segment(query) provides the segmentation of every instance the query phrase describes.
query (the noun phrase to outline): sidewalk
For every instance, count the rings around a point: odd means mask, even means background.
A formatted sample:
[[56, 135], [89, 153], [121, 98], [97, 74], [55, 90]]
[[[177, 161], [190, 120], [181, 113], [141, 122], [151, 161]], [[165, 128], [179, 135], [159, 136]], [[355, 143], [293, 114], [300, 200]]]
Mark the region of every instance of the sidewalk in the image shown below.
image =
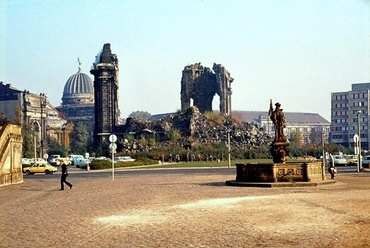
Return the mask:
[[366, 247], [370, 242], [368, 234], [370, 230], [370, 172], [337, 174], [337, 184], [306, 188], [255, 188], [226, 186], [226, 180], [234, 180], [235, 176], [225, 175], [183, 175], [179, 169], [175, 174], [144, 175], [139, 177], [132, 177], [129, 173], [116, 175], [114, 181], [110, 178], [95, 178], [81, 177], [72, 173], [68, 178], [74, 185], [72, 190], [59, 191], [59, 177], [46, 179], [41, 175], [31, 180], [25, 179], [23, 184], [0, 188], [0, 228], [1, 238], [0, 247], [258, 247]]

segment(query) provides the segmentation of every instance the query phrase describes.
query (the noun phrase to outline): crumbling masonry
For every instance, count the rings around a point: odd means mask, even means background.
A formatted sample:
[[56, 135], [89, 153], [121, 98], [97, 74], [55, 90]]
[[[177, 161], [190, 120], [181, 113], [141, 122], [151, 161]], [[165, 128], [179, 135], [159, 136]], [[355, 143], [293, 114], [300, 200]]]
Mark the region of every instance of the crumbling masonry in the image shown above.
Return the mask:
[[191, 99], [193, 99], [193, 105], [197, 107], [201, 113], [210, 112], [212, 111], [212, 101], [215, 94], [217, 93], [220, 98], [220, 113], [226, 115], [231, 115], [231, 93], [232, 95], [231, 84], [234, 80], [222, 64], [213, 64], [213, 72], [210, 68], [204, 67], [199, 63], [192, 65], [186, 66], [182, 72], [181, 87], [181, 111], [186, 111], [191, 105]]

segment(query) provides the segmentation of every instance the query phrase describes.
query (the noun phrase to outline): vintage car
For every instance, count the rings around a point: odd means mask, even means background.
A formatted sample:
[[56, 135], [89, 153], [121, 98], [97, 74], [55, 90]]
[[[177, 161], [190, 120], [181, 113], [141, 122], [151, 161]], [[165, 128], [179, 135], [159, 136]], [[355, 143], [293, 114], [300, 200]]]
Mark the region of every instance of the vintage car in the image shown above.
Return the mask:
[[134, 159], [129, 156], [119, 156], [115, 158], [115, 161], [118, 162], [133, 162], [136, 160]]
[[357, 165], [358, 161], [358, 156], [356, 155], [344, 155], [342, 156], [346, 159], [347, 165]]
[[370, 168], [370, 156], [368, 155], [369, 156], [365, 156], [362, 160], [362, 167], [366, 168]]
[[86, 159], [82, 157], [76, 157], [78, 158], [74, 158], [73, 163], [74, 166], [75, 164], [76, 168], [80, 168], [83, 169], [87, 167], [87, 166], [90, 162], [90, 160], [88, 159]]
[[71, 162], [69, 158], [70, 157], [60, 157], [62, 156], [55, 154], [57, 155], [51, 155], [48, 157], [48, 161], [51, 165], [56, 166], [58, 166], [64, 163], [64, 164], [69, 165], [71, 164]]
[[335, 166], [342, 165], [342, 166], [346, 166], [347, 164], [347, 162], [345, 158], [341, 155], [335, 155], [333, 156], [334, 158], [334, 162]]
[[23, 167], [22, 171], [27, 175], [32, 175], [36, 173], [39, 173], [52, 174], [55, 172], [57, 172], [57, 168], [48, 164], [33, 164], [32, 166], [28, 167]]

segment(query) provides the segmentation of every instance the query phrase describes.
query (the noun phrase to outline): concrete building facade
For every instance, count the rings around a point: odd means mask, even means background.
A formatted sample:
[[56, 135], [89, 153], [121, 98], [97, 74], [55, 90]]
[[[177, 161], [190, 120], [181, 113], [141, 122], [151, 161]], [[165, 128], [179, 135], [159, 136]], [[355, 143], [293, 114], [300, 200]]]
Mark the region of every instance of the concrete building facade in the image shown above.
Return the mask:
[[348, 147], [354, 147], [354, 134], [360, 134], [361, 146], [363, 150], [369, 150], [369, 140], [370, 136], [369, 129], [369, 104], [370, 82], [368, 83], [358, 83], [352, 84], [352, 88], [350, 91], [338, 92], [333, 92], [331, 95], [331, 142]]

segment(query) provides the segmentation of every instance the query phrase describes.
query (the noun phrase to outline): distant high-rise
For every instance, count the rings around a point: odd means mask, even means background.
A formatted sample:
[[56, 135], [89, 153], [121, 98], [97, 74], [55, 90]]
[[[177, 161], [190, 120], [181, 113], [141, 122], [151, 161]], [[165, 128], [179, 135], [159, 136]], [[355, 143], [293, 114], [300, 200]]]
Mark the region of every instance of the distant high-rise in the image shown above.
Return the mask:
[[357, 83], [352, 85], [352, 90], [343, 92], [335, 92], [331, 93], [331, 142], [348, 147], [354, 147], [354, 135], [359, 133], [358, 126], [360, 126], [361, 145], [362, 149], [369, 149], [370, 134], [369, 129], [369, 121], [370, 83]]
[[117, 56], [111, 52], [110, 44], [104, 44], [102, 51], [97, 55], [95, 61], [92, 66], [90, 73], [94, 75], [94, 85], [95, 107], [95, 118], [94, 141], [95, 149], [106, 142], [107, 142], [109, 135], [114, 132], [119, 123], [119, 119], [118, 92], [118, 72], [119, 72]]

